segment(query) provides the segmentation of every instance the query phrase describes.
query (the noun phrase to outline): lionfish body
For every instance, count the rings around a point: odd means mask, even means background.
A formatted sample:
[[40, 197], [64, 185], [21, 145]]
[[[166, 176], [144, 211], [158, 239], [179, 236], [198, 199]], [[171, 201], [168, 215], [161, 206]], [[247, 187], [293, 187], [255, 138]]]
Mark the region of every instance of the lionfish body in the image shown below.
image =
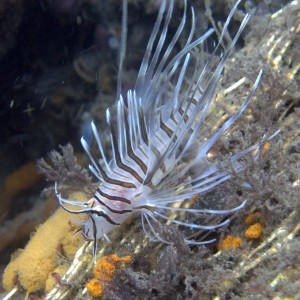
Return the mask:
[[[149, 40], [144, 58], [141, 65], [136, 84], [133, 90], [128, 91], [126, 100], [119, 94], [113, 121], [109, 109], [106, 114], [112, 152], [112, 158], [108, 159], [94, 122], [91, 127], [101, 155], [101, 160], [94, 158], [86, 141], [82, 138], [81, 142], [92, 163], [90, 170], [101, 182], [93, 198], [84, 203], [64, 199], [55, 191], [62, 207], [71, 213], [84, 213], [89, 216], [83, 225], [82, 232], [87, 239], [96, 241], [103, 237], [108, 240], [107, 234], [118, 225], [122, 224], [135, 211], [140, 211], [142, 219], [142, 228], [151, 240], [167, 243], [173, 242], [161, 237], [153, 224], [162, 220], [168, 220], [167, 212], [174, 211], [196, 214], [213, 214], [226, 216], [244, 207], [246, 200], [239, 206], [222, 210], [182, 208], [174, 205], [209, 190], [231, 178], [231, 174], [220, 169], [206, 157], [212, 147], [222, 134], [233, 124], [246, 108], [259, 83], [262, 74], [260, 70], [252, 89], [239, 109], [217, 130], [209, 137], [201, 135], [207, 112], [214, 97], [226, 62], [234, 47], [250, 16], [246, 14], [233, 40], [227, 46], [224, 37], [233, 15], [240, 1], [233, 8], [229, 15], [218, 43], [210, 57], [204, 61], [199, 52], [199, 48], [215, 30], [211, 29], [194, 40], [195, 20], [193, 9], [190, 33], [182, 50], [174, 55], [174, 46], [185, 28], [186, 18], [186, 3], [182, 19], [172, 40], [167, 44], [166, 37], [173, 10], [174, 0], [162, 2], [154, 28]], [[268, 138], [264, 137], [261, 142], [232, 156], [231, 163], [235, 172], [241, 171], [244, 167], [239, 158], [259, 147], [274, 136]], [[226, 219], [219, 224], [202, 225], [171, 219], [172, 223], [194, 229], [213, 230], [226, 224], [230, 221]], [[186, 239], [186, 244], [204, 244], [212, 241], [198, 241]], [[75, 210], [69, 209], [66, 205], [75, 205], [81, 209]], [[217, 55], [221, 48], [223, 55]]]

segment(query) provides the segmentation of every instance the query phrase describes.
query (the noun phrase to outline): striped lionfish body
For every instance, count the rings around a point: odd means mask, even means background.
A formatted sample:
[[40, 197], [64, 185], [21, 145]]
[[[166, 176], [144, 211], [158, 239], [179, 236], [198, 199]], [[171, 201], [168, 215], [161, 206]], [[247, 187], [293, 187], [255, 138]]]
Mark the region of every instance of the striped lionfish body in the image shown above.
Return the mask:
[[[101, 155], [101, 160], [94, 158], [86, 141], [82, 137], [81, 142], [91, 161], [90, 170], [101, 182], [93, 198], [83, 203], [63, 199], [56, 189], [57, 196], [62, 207], [69, 212], [87, 214], [88, 218], [83, 225], [82, 231], [85, 238], [95, 241], [94, 254], [96, 253], [96, 241], [103, 237], [108, 240], [107, 234], [114, 228], [122, 223], [136, 211], [141, 213], [143, 231], [153, 241], [172, 242], [161, 237], [153, 224], [164, 220], [193, 229], [213, 230], [228, 223], [226, 216], [246, 206], [246, 200], [238, 206], [222, 210], [182, 208], [174, 205], [209, 190], [231, 178], [231, 173], [219, 169], [216, 164], [209, 161], [207, 155], [220, 136], [237, 120], [246, 108], [259, 83], [262, 74], [261, 70], [250, 92], [239, 109], [229, 118], [210, 137], [202, 136], [203, 126], [211, 103], [214, 98], [226, 62], [250, 17], [247, 13], [233, 39], [227, 46], [224, 36], [240, 1], [238, 1], [229, 14], [219, 41], [210, 57], [204, 61], [198, 48], [214, 33], [212, 28], [203, 35], [194, 39], [195, 21], [193, 9], [189, 35], [182, 50], [175, 54], [174, 47], [186, 26], [186, 2], [182, 19], [171, 41], [167, 43], [166, 38], [174, 4], [172, 0], [162, 2], [139, 72], [135, 88], [128, 91], [126, 99], [119, 95], [113, 120], [109, 109], [106, 114], [112, 152], [112, 158], [108, 158], [95, 125], [92, 122], [91, 127]], [[197, 224], [171, 219], [166, 215], [171, 211], [175, 211], [196, 214], [209, 214], [224, 215], [223, 221], [217, 224], [205, 225]], [[242, 156], [258, 148], [275, 135], [265, 138], [251, 147], [231, 156], [231, 163], [235, 172], [239, 172], [245, 167], [240, 160]], [[184, 239], [187, 244], [204, 244], [212, 241], [199, 241]], [[79, 210], [69, 209], [68, 205], [76, 205]], [[222, 55], [216, 55], [221, 51]]]

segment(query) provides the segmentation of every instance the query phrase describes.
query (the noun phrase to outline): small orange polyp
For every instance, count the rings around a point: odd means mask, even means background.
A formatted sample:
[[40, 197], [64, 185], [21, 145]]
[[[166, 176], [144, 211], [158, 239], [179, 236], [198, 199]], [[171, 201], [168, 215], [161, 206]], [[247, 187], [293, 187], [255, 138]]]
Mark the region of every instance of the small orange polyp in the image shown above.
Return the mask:
[[267, 154], [270, 149], [270, 142], [266, 142], [261, 148], [259, 147], [254, 148], [252, 151], [251, 151], [254, 156], [257, 156], [255, 155], [259, 154], [259, 150], [262, 157], [263, 157]]
[[242, 239], [239, 237], [235, 237], [231, 235], [227, 235], [222, 242], [218, 244], [217, 248], [219, 249], [217, 250], [223, 250], [231, 248], [239, 248], [242, 243]]
[[104, 292], [104, 288], [101, 283], [100, 281], [95, 278], [92, 278], [86, 285], [86, 287], [90, 294], [94, 297], [98, 297], [102, 296]]
[[262, 149], [261, 154], [263, 157], [267, 154], [270, 148], [270, 142], [266, 142], [268, 143], [265, 143]]
[[256, 223], [252, 225], [245, 231], [245, 234], [246, 238], [253, 240], [261, 238], [263, 234], [263, 228], [261, 224], [260, 223]]
[[245, 224], [249, 226], [262, 221], [262, 217], [260, 212], [256, 212], [252, 214], [251, 214], [246, 217], [244, 221], [245, 221]]

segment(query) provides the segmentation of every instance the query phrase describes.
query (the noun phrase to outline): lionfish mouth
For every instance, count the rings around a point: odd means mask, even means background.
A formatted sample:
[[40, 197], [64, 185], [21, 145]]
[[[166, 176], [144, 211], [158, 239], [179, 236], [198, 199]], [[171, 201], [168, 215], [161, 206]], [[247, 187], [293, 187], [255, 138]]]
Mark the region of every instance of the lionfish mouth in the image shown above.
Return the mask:
[[[191, 7], [189, 32], [180, 51], [175, 51], [175, 46], [179, 40], [184, 39], [187, 20], [187, 4], [184, 0], [184, 11], [177, 29], [171, 40], [167, 39], [169, 27], [173, 15], [174, 0], [161, 2], [157, 18], [145, 52], [134, 88], [128, 91], [125, 101], [121, 93], [122, 65], [125, 53], [126, 24], [123, 28], [123, 46], [121, 50], [121, 65], [118, 80], [118, 90], [113, 122], [109, 108], [106, 116], [112, 156], [108, 157], [95, 124], [91, 123], [92, 132], [99, 150], [99, 158], [93, 155], [87, 142], [82, 138], [82, 145], [91, 162], [90, 170], [101, 183], [92, 200], [79, 204], [62, 198], [55, 187], [57, 196], [62, 207], [72, 213], [87, 213], [93, 222], [84, 225], [95, 243], [98, 238], [107, 233], [128, 218], [135, 211], [140, 211], [142, 228], [150, 240], [169, 244], [173, 242], [160, 235], [155, 224], [166, 222], [195, 230], [215, 230], [228, 224], [231, 220], [228, 216], [244, 208], [247, 203], [246, 199], [233, 208], [229, 203], [221, 209], [216, 207], [188, 208], [177, 205], [208, 191], [234, 177], [233, 173], [238, 173], [248, 167], [242, 161], [243, 157], [255, 151], [254, 159], [258, 159], [262, 145], [277, 135], [279, 131], [270, 136], [263, 136], [260, 141], [248, 148], [230, 156], [231, 171], [226, 170], [225, 166], [208, 160], [208, 154], [219, 139], [236, 121], [246, 109], [261, 80], [263, 70], [259, 71], [251, 89], [239, 108], [208, 136], [203, 129], [207, 118], [208, 111], [216, 95], [225, 65], [250, 18], [250, 13], [245, 13], [239, 28], [231, 40], [224, 37], [228, 34], [228, 28], [241, 1], [236, 1], [219, 35], [219, 40], [211, 54], [205, 56], [201, 49], [216, 30], [210, 29], [201, 36], [195, 37], [196, 20], [194, 9]], [[221, 216], [218, 223], [211, 224], [201, 224], [170, 218], [171, 212], [198, 215]], [[196, 240], [185, 238], [186, 244], [201, 245], [214, 241]], [[77, 210], [67, 209], [66, 205], [74, 205], [81, 208]], [[127, 17], [127, 9], [123, 16], [123, 26]], [[249, 189], [249, 184], [243, 183]]]

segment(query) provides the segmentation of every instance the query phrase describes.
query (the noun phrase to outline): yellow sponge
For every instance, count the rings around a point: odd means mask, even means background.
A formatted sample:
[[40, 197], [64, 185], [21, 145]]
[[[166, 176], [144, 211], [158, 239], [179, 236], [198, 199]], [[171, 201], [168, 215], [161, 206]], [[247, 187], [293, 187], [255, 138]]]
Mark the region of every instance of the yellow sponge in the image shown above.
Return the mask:
[[66, 273], [69, 268], [69, 264], [65, 263], [61, 265], [60, 265], [54, 270], [50, 274], [46, 281], [45, 286], [45, 290], [46, 292], [50, 292], [55, 286], [56, 284], [60, 282], [59, 279]]
[[[80, 245], [83, 241], [81, 235], [74, 236], [75, 231], [78, 229], [78, 225], [74, 223], [73, 215], [59, 208], [45, 223], [39, 226], [36, 232], [22, 252], [14, 259], [9, 263], [4, 272], [3, 277], [3, 286], [6, 290], [10, 290], [18, 283], [29, 292], [33, 292], [45, 288], [46, 281], [50, 273], [52, 273], [58, 265], [58, 260], [63, 255], [71, 259]], [[84, 201], [88, 199], [83, 193], [79, 192], [69, 195], [72, 200]]]

